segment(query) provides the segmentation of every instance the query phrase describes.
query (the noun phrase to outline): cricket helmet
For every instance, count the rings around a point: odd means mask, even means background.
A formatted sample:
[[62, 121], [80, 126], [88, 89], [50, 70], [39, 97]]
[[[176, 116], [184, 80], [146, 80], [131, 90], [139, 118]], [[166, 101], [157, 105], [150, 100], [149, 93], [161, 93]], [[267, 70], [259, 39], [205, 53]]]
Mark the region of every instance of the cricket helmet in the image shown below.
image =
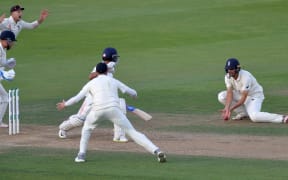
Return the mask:
[[105, 48], [102, 54], [102, 60], [106, 61], [110, 61], [117, 62], [120, 56], [118, 54], [116, 49], [112, 47], [107, 47], [109, 48]]
[[225, 65], [225, 69], [224, 67], [226, 73], [228, 73], [228, 70], [236, 70], [236, 72], [239, 72], [241, 68], [240, 65], [239, 61], [235, 58], [230, 58], [228, 59], [227, 60]]
[[2, 31], [0, 35], [0, 39], [2, 40], [6, 40], [12, 42], [13, 41], [17, 41], [15, 37], [15, 35], [12, 31], [8, 30], [4, 30], [6, 31]]

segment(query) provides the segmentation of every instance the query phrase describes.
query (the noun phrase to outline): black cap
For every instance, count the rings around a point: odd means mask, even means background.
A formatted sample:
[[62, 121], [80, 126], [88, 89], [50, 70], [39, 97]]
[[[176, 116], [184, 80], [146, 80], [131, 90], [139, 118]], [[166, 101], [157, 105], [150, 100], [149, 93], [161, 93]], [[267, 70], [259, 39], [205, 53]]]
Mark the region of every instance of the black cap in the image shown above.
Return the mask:
[[15, 5], [11, 7], [10, 12], [11, 13], [15, 11], [23, 10], [22, 11], [25, 9], [19, 5]]
[[96, 67], [96, 71], [100, 74], [102, 74], [106, 73], [108, 69], [106, 64], [101, 62], [99, 63], [98, 63]]

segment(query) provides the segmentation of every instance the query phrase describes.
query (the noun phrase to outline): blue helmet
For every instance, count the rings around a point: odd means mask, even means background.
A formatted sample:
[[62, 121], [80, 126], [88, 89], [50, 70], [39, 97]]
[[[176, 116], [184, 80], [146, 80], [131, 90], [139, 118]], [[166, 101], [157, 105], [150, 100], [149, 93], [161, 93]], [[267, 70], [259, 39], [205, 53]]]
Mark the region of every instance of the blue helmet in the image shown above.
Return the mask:
[[2, 31], [0, 35], [0, 39], [2, 40], [6, 40], [12, 42], [13, 41], [17, 41], [15, 37], [15, 35], [12, 31], [8, 30], [4, 30], [6, 31]]
[[106, 61], [110, 61], [117, 62], [120, 56], [118, 54], [116, 49], [111, 47], [107, 47], [109, 48], [105, 48], [102, 54], [102, 60]]
[[238, 72], [239, 72], [241, 67], [240, 68], [240, 64], [239, 61], [235, 58], [229, 58], [226, 62], [225, 67], [225, 69], [224, 67], [226, 73], [228, 73], [228, 70], [234, 70], [234, 69]]

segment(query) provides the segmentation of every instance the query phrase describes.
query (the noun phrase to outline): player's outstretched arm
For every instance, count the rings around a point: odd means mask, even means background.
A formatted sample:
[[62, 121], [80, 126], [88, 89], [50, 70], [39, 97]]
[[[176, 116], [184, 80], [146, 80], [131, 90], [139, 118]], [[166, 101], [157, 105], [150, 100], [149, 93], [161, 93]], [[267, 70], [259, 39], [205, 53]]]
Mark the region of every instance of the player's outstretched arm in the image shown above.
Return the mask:
[[47, 9], [43, 10], [42, 10], [40, 14], [40, 16], [38, 20], [39, 25], [40, 24], [44, 21], [45, 21], [45, 20], [48, 16], [49, 14]]

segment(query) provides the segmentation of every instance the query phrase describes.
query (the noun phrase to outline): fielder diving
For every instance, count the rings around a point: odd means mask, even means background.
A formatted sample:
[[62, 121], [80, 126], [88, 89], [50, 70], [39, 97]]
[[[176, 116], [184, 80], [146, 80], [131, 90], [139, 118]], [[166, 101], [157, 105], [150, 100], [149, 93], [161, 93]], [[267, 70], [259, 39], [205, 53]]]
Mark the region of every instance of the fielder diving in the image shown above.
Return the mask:
[[288, 116], [286, 115], [277, 114], [265, 112], [261, 112], [261, 109], [264, 98], [263, 88], [257, 81], [255, 77], [249, 72], [245, 70], [241, 69], [240, 64], [238, 60], [234, 58], [230, 58], [226, 61], [225, 68], [226, 76], [224, 77], [227, 90], [223, 91], [218, 94], [218, 98], [219, 102], [225, 106], [222, 112], [222, 118], [225, 120], [230, 120], [231, 112], [235, 112], [236, 116], [231, 118], [234, 120], [240, 120], [248, 116], [252, 122], [259, 122], [282, 123], [288, 123]]
[[119, 90], [123, 93], [130, 95], [133, 99], [137, 97], [137, 92], [123, 83], [111, 77], [107, 76], [108, 67], [105, 63], [102, 62], [97, 64], [96, 69], [98, 76], [87, 83], [76, 96], [73, 97], [68, 100], [57, 103], [57, 110], [63, 110], [66, 106], [70, 106], [78, 102], [82, 99], [89, 94], [91, 95], [93, 104], [91, 109], [88, 114], [84, 123], [81, 134], [80, 147], [78, 154], [75, 159], [75, 162], [85, 162], [85, 158], [87, 150], [89, 140], [92, 132], [100, 122], [105, 120], [109, 120], [113, 123], [116, 124], [128, 134], [130, 138], [134, 140], [138, 144], [145, 148], [149, 152], [156, 155], [159, 162], [166, 162], [166, 155], [154, 144], [143, 134], [135, 129], [121, 109], [119, 104], [119, 100], [118, 91]]

